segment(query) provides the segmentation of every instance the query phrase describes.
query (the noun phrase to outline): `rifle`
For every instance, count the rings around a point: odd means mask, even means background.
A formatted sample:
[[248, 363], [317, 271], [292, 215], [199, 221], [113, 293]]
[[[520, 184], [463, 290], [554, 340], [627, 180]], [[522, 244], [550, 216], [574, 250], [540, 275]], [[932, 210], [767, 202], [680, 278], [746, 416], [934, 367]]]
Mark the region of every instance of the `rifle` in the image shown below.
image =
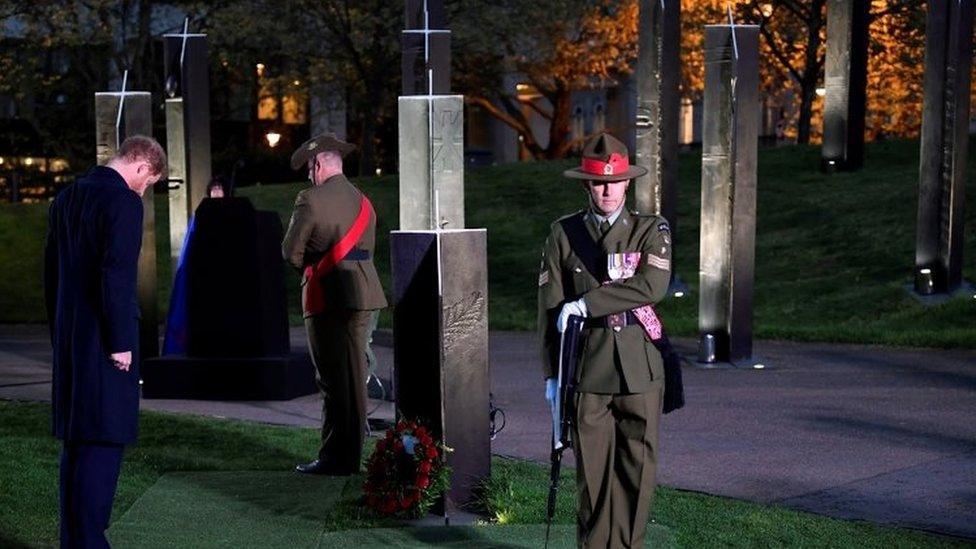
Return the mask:
[[551, 458], [550, 483], [547, 506], [547, 525], [545, 546], [548, 547], [551, 526], [555, 511], [558, 486], [560, 476], [561, 458], [564, 450], [572, 446], [571, 428], [575, 413], [576, 371], [579, 360], [580, 341], [583, 323], [583, 318], [572, 314], [568, 319], [566, 327], [560, 338], [560, 346], [557, 385], [558, 386], [556, 408], [554, 412]]

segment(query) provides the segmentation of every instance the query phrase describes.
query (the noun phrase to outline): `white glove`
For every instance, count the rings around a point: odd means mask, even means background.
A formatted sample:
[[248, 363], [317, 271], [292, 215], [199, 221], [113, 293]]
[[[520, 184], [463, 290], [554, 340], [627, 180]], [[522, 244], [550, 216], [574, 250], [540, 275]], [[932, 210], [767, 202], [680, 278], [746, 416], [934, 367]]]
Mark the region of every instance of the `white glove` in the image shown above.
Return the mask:
[[582, 297], [575, 301], [566, 303], [562, 308], [557, 319], [557, 329], [559, 333], [563, 333], [567, 325], [569, 316], [574, 315], [586, 318], [588, 314], [585, 302]]
[[558, 379], [555, 377], [551, 377], [546, 379], [545, 397], [550, 406], [551, 407], [555, 406], [558, 396]]
[[[546, 378], [546, 384], [545, 397], [549, 404], [550, 408], [553, 432], [554, 439], [559, 436], [561, 420], [559, 416], [557, 403], [558, 397], [558, 379], [554, 377]], [[557, 449], [560, 445], [558, 440], [554, 440]]]

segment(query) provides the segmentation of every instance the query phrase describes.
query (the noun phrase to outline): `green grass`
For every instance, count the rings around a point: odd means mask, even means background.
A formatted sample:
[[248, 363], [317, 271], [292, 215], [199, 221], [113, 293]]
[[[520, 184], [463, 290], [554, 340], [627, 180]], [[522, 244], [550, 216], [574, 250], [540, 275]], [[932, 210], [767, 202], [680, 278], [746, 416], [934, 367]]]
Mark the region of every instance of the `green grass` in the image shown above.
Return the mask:
[[[976, 300], [966, 295], [934, 307], [923, 307], [906, 293], [914, 262], [918, 153], [917, 140], [870, 143], [864, 171], [830, 176], [819, 173], [819, 148], [798, 146], [762, 150], [759, 155], [755, 292], [755, 337], [760, 338], [943, 347], [976, 347]], [[551, 221], [585, 205], [578, 186], [560, 176], [575, 160], [513, 164], [468, 171], [465, 186], [468, 226], [489, 228], [490, 321], [492, 329], [533, 330], [539, 254]], [[0, 280], [0, 322], [42, 322], [40, 276], [45, 207], [37, 205], [5, 205], [0, 208], [0, 260], [11, 274]], [[700, 152], [682, 153], [675, 255], [676, 271], [691, 290], [689, 297], [666, 300], [659, 308], [672, 332], [683, 336], [697, 333], [697, 283], [700, 204]], [[379, 216], [376, 262], [388, 294], [390, 287], [388, 231], [398, 226], [397, 183], [394, 176], [357, 180], [373, 201]], [[243, 188], [239, 194], [251, 198], [258, 208], [277, 210], [286, 225], [294, 198], [304, 183]], [[964, 278], [976, 281], [976, 207], [966, 210]], [[168, 248], [160, 237], [160, 294], [164, 309], [169, 287]], [[289, 269], [289, 302], [293, 323], [299, 322], [297, 278]], [[166, 235], [166, 204], [157, 196], [157, 219], [160, 235]], [[970, 154], [967, 194], [974, 196], [976, 154]], [[389, 326], [389, 314], [383, 315], [380, 325]]]
[[0, 322], [46, 322], [45, 314], [43, 290], [43, 259], [46, 225], [47, 205], [33, 204], [27, 205], [3, 203], [0, 206], [0, 262], [4, 275], [0, 277]]
[[[315, 452], [318, 436], [317, 430], [269, 426], [239, 421], [210, 419], [183, 415], [142, 412], [140, 442], [126, 453], [112, 520], [117, 522], [164, 473], [180, 471], [286, 471]], [[726, 546], [747, 547], [788, 546], [825, 547], [948, 547], [962, 543], [917, 532], [828, 518], [796, 511], [659, 487], [653, 511], [653, 520], [670, 528], [681, 547]], [[58, 502], [57, 487], [59, 443], [49, 436], [49, 405], [0, 401], [0, 522], [0, 547], [50, 545], [57, 541]], [[538, 524], [544, 522], [548, 467], [520, 460], [494, 458], [492, 476], [485, 489], [490, 518], [508, 524]], [[357, 502], [362, 492], [355, 477], [344, 488], [339, 504], [320, 519], [326, 531], [397, 526], [396, 522], [371, 518]], [[558, 502], [556, 523], [572, 524], [575, 510], [572, 471], [564, 471]], [[246, 499], [267, 499], [256, 486], [235, 488]], [[287, 514], [296, 504], [285, 503], [283, 507], [270, 506], [270, 513]], [[318, 509], [329, 509], [327, 505], [311, 505]]]

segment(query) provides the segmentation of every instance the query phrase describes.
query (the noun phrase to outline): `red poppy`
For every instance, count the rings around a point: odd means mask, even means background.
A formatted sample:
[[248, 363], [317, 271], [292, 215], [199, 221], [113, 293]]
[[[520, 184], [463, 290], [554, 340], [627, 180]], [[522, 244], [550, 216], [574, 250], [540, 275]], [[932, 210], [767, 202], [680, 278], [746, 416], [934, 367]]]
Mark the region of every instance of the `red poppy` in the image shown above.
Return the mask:
[[427, 457], [432, 459], [437, 457], [438, 453], [436, 447], [430, 445], [427, 449], [426, 453]]
[[418, 466], [418, 472], [422, 474], [429, 474], [432, 468], [432, 463], [429, 461], [421, 461]]
[[417, 480], [417, 488], [422, 490], [428, 487], [430, 482], [428, 475], [420, 475]]

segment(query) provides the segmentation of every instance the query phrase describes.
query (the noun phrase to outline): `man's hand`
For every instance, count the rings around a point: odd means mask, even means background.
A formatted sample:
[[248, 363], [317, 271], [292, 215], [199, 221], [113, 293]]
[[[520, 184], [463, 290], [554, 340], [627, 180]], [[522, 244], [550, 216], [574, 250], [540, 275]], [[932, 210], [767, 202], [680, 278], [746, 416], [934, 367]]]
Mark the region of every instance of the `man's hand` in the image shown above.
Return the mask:
[[559, 333], [563, 333], [567, 325], [569, 316], [574, 315], [586, 318], [588, 314], [585, 302], [582, 298], [575, 301], [566, 303], [562, 308], [557, 319], [557, 329]]
[[132, 355], [131, 351], [124, 351], [126, 352], [112, 353], [110, 356], [114, 366], [121, 371], [128, 372], [130, 368], [132, 360]]

